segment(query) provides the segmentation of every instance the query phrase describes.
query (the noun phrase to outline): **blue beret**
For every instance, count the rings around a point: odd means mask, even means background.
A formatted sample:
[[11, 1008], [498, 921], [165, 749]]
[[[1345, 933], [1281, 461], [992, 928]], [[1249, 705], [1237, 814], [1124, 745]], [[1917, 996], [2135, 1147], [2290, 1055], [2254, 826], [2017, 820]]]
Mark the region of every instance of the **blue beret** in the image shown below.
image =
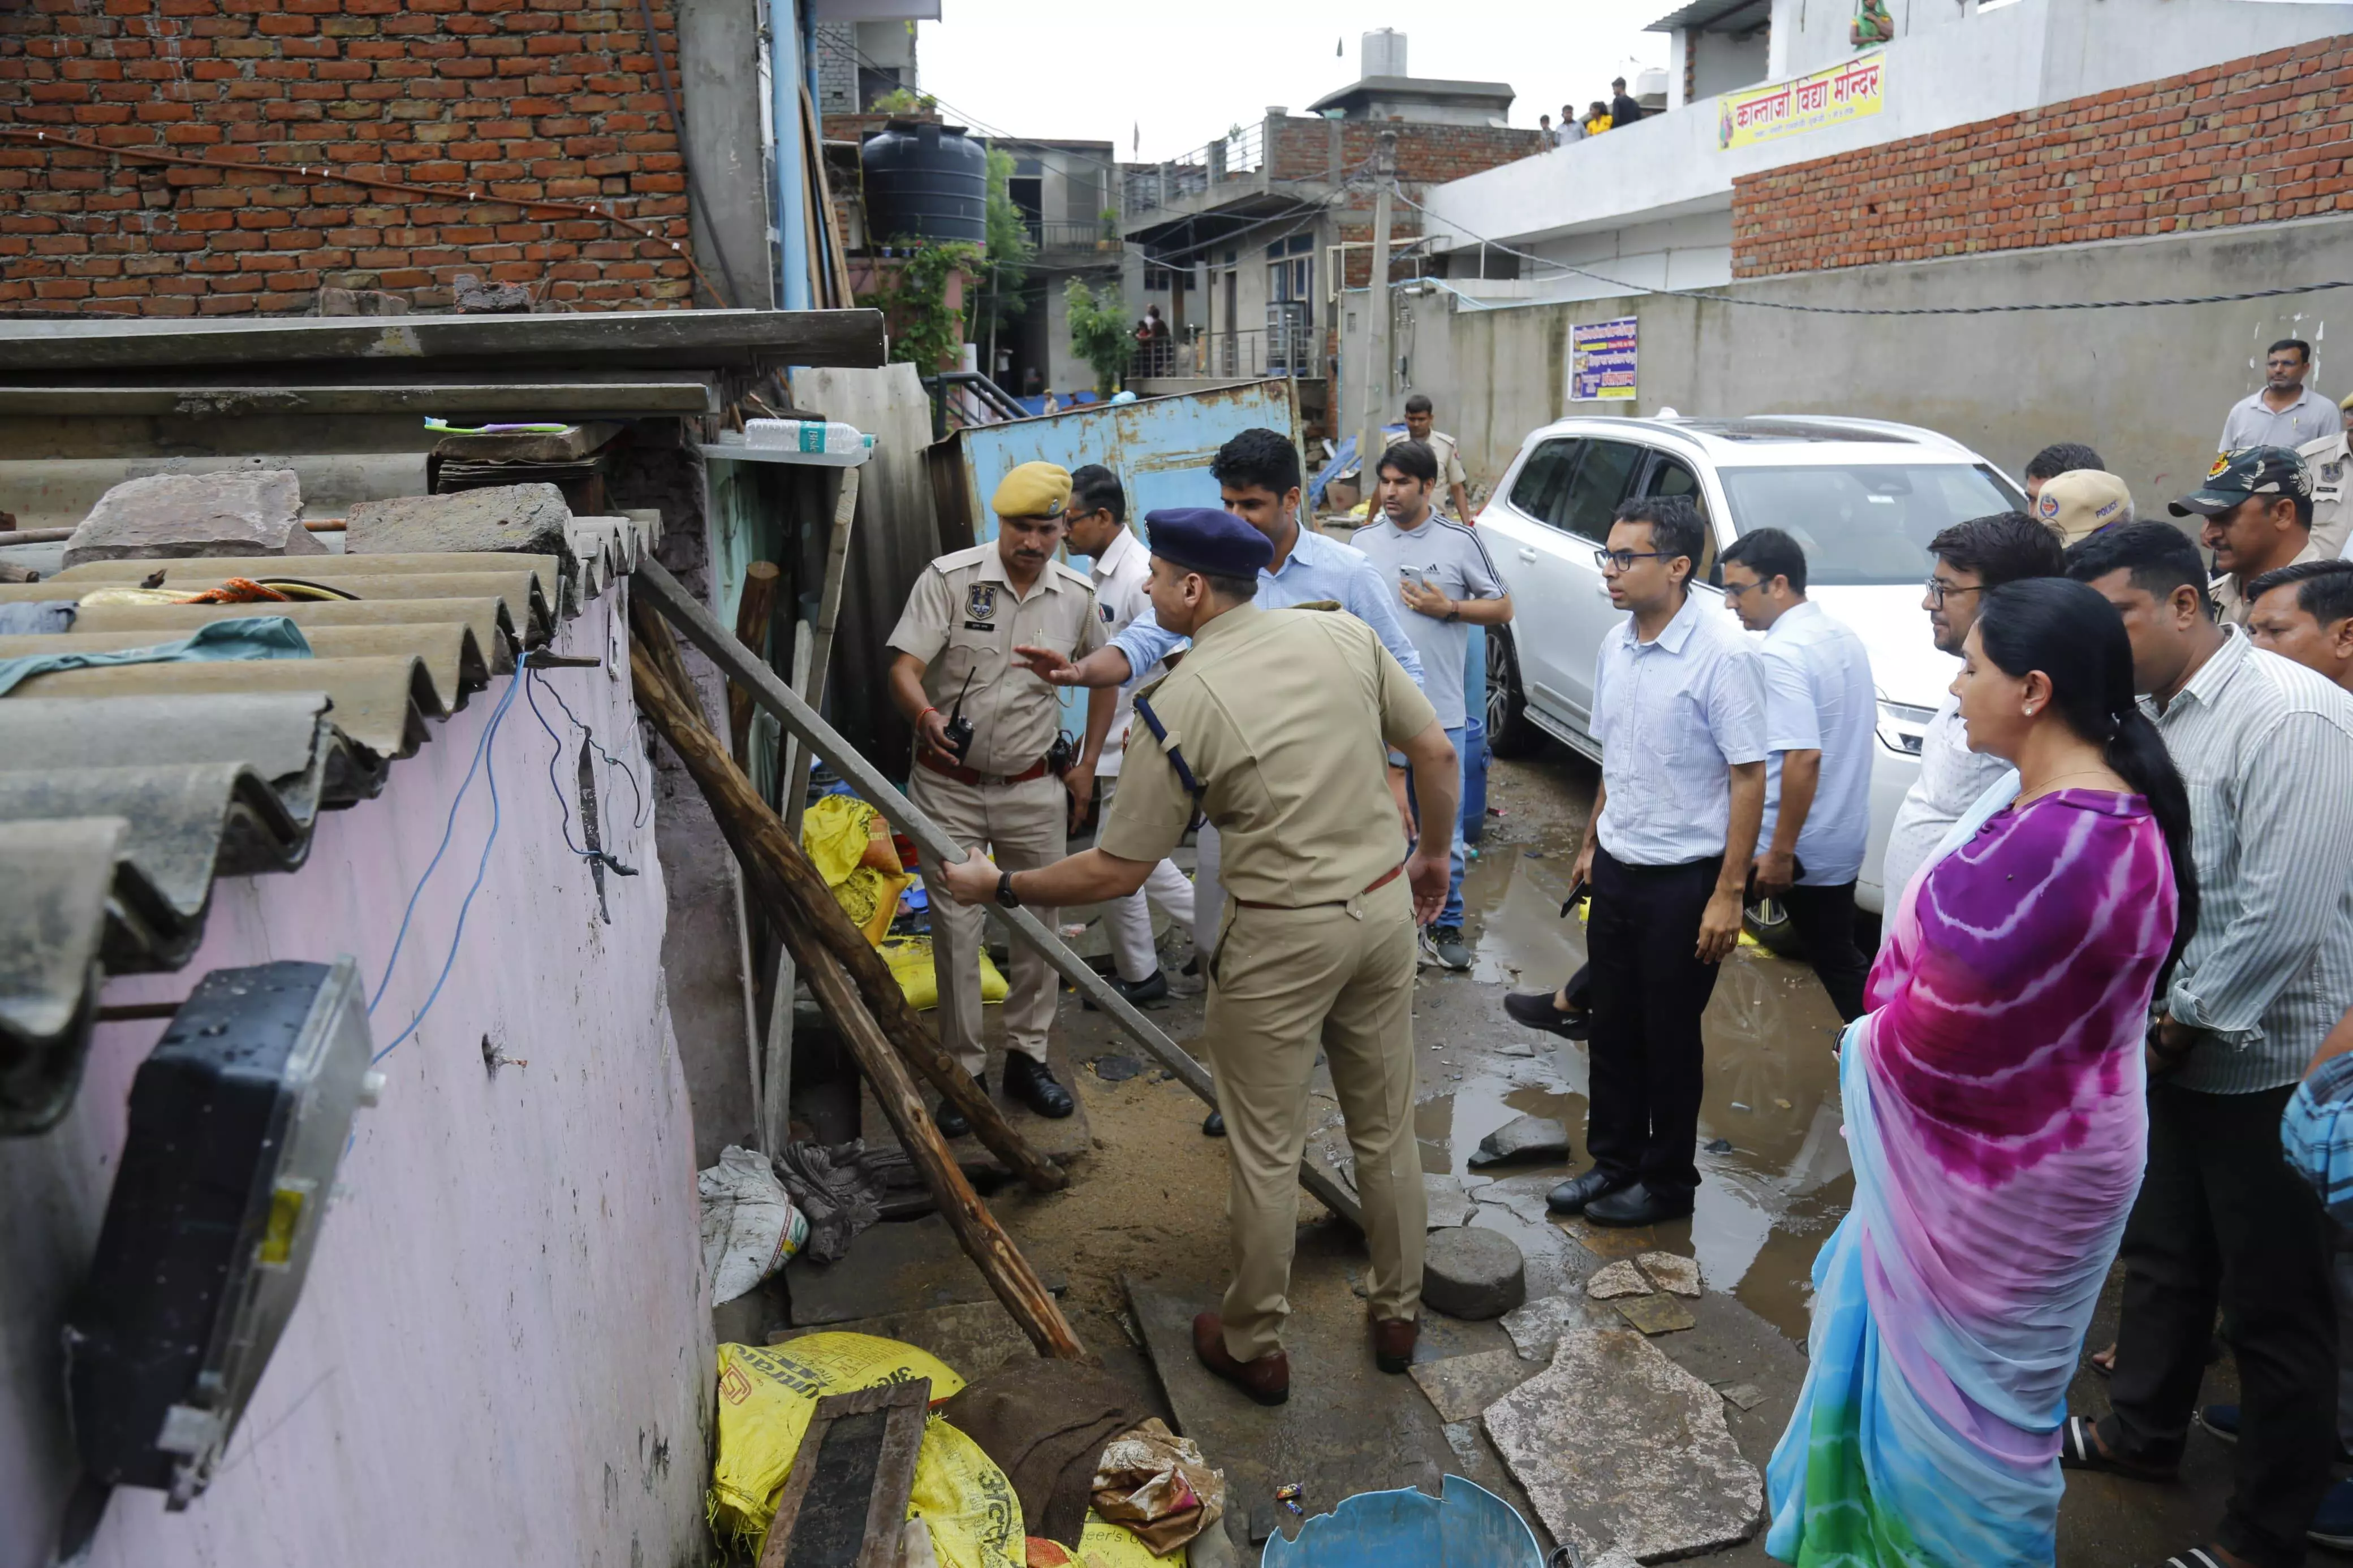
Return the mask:
[[1251, 578], [1272, 563], [1273, 545], [1261, 532], [1236, 515], [1215, 508], [1175, 508], [1152, 510], [1145, 517], [1149, 553], [1187, 570], [1221, 576]]

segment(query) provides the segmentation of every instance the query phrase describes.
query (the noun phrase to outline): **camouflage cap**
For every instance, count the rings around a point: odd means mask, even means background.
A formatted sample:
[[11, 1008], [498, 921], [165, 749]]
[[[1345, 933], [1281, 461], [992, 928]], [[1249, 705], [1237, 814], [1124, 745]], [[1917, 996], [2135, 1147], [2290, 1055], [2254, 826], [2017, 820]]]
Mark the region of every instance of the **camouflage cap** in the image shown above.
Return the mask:
[[2282, 447], [2253, 447], [2221, 454], [2215, 459], [2201, 488], [2169, 503], [2168, 509], [2174, 516], [2200, 515], [2212, 516], [2232, 510], [2252, 496], [2270, 494], [2296, 496], [2309, 500], [2314, 488], [2310, 470], [2297, 452]]

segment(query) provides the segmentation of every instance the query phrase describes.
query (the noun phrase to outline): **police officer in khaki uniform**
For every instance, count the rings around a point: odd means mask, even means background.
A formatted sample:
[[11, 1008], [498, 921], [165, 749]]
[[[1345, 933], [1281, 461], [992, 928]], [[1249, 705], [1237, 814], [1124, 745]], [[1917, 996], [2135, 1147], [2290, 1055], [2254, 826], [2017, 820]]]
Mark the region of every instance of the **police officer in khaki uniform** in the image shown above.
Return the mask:
[[[1062, 540], [1071, 479], [1060, 467], [1035, 461], [1015, 468], [992, 497], [1000, 527], [996, 540], [934, 560], [916, 583], [888, 645], [897, 654], [889, 674], [892, 700], [917, 732], [909, 796], [960, 844], [976, 851], [987, 846], [1008, 866], [1039, 867], [1064, 856], [1067, 823], [1083, 812], [1092, 795], [1091, 765], [1074, 754], [1058, 774], [1049, 757], [1060, 735], [1059, 692], [1014, 663], [1015, 644], [1043, 644], [1082, 658], [1105, 640], [1089, 578], [1054, 558]], [[980, 980], [981, 910], [954, 902], [928, 861], [921, 868], [930, 901], [941, 1042], [976, 1079], [986, 1079]], [[1045, 1117], [1067, 1117], [1075, 1102], [1046, 1066], [1047, 1040], [1059, 991], [1044, 958], [1017, 944], [1003, 1018], [1007, 1047], [1004, 1090]], [[963, 1114], [944, 1101], [936, 1121], [949, 1137], [969, 1131]], [[1106, 724], [1116, 692], [1107, 689], [1092, 694]]]
[[2353, 535], [2353, 506], [2348, 506], [2348, 489], [2353, 489], [2353, 437], [2348, 437], [2348, 430], [2353, 430], [2353, 395], [2340, 402], [2340, 414], [2346, 426], [2335, 434], [2300, 446], [2296, 450], [2312, 473], [2314, 485], [2311, 542], [2321, 559], [2333, 560], [2344, 557], [2349, 535]]
[[1449, 884], [1448, 838], [1434, 834], [1410, 857], [1388, 784], [1388, 750], [1405, 752], [1426, 815], [1449, 822], [1457, 807], [1458, 762], [1430, 704], [1370, 627], [1351, 616], [1251, 605], [1272, 547], [1262, 533], [1224, 510], [1179, 508], [1149, 513], [1150, 593], [1158, 625], [1194, 640], [1177, 670], [1140, 693], [1120, 785], [1092, 848], [1041, 869], [1004, 872], [977, 856], [943, 871], [949, 892], [966, 902], [1075, 904], [1129, 894], [1177, 843], [1198, 806], [1222, 834], [1227, 908], [1210, 955], [1205, 1031], [1231, 1149], [1229, 1213], [1233, 1276], [1219, 1311], [1194, 1320], [1194, 1346], [1204, 1363], [1264, 1405], [1286, 1399], [1290, 1367], [1281, 1343], [1296, 1224], [1298, 1169], [1311, 1122], [1309, 1090], [1318, 1048], [1325, 1052], [1353, 1152], [1371, 1260], [1368, 1291], [1374, 1355], [1384, 1372], [1407, 1371], [1417, 1331], [1427, 1209], [1415, 1133], [1410, 1004], [1419, 922], [1436, 912]]

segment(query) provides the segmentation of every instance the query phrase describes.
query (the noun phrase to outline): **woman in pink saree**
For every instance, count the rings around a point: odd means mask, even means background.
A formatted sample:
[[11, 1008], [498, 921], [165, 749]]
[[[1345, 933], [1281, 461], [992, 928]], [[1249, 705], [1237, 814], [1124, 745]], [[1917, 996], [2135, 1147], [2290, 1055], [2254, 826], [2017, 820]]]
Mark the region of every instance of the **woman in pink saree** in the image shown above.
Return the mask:
[[2064, 1390], [2142, 1174], [2146, 1137], [2144, 1038], [2152, 991], [2196, 921], [2187, 795], [2153, 727], [2135, 704], [2127, 637], [2114, 609], [2084, 584], [2035, 578], [1989, 592], [1954, 685], [1972, 749], [2007, 758], [2018, 768], [1988, 792], [1906, 888], [1841, 1057], [1841, 1093], [1856, 1185], [1852, 1207], [1817, 1260], [1808, 1381], [1769, 1468], [1772, 1555], [1796, 1564], [1976, 1565], [2052, 1563]]

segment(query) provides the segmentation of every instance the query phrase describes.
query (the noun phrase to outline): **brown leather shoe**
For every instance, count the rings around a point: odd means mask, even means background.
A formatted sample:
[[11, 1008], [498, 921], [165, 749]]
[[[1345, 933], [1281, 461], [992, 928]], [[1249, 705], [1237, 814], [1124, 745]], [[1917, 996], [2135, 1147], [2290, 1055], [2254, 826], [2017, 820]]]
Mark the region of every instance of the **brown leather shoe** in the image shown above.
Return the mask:
[[1418, 1339], [1418, 1320], [1371, 1318], [1370, 1322], [1371, 1337], [1377, 1366], [1386, 1373], [1405, 1373], [1409, 1370]]
[[1213, 1373], [1232, 1384], [1261, 1405], [1278, 1405], [1288, 1402], [1289, 1367], [1287, 1353], [1278, 1349], [1248, 1362], [1238, 1361], [1226, 1348], [1220, 1315], [1215, 1312], [1202, 1312], [1194, 1318], [1192, 1327], [1194, 1347], [1199, 1360]]

